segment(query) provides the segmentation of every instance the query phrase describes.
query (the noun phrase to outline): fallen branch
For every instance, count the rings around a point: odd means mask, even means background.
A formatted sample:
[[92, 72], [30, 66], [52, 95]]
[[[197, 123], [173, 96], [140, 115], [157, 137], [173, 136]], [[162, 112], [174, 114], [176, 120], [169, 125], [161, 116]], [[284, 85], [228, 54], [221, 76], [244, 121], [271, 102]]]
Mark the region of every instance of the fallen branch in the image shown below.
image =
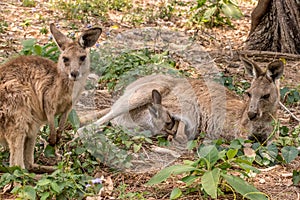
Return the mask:
[[254, 56], [258, 56], [271, 57], [276, 58], [281, 57], [287, 60], [300, 60], [300, 55], [287, 53], [276, 52], [268, 51], [264, 51], [248, 50], [244, 50], [242, 51], [238, 51], [237, 53], [241, 55]]
[[281, 107], [285, 108], [283, 109], [286, 110], [296, 121], [300, 122], [300, 121], [299, 117], [298, 119], [297, 116], [294, 115], [281, 101], [279, 103]]

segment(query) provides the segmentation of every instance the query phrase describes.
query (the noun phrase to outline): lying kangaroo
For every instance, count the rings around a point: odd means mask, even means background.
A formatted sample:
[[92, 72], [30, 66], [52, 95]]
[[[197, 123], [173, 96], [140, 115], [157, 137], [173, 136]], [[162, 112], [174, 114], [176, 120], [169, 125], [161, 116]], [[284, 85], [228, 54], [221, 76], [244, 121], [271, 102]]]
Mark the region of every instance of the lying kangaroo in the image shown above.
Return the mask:
[[[156, 128], [160, 129], [169, 124], [168, 129], [173, 129], [177, 123], [177, 132], [174, 139], [181, 143], [193, 138], [199, 130], [206, 133], [208, 139], [224, 138], [228, 140], [239, 137], [254, 137], [259, 141], [264, 142], [272, 131], [271, 122], [275, 119], [279, 100], [279, 80], [283, 73], [283, 64], [280, 60], [270, 63], [265, 71], [253, 62], [245, 58], [241, 58], [244, 64], [245, 69], [253, 78], [251, 86], [246, 92], [247, 98], [243, 100], [225, 87], [213, 81], [209, 80], [189, 79], [175, 78], [163, 75], [153, 75], [144, 77], [130, 84], [126, 89], [123, 96], [118, 99], [107, 114], [94, 123], [86, 127], [79, 129], [79, 133], [86, 129], [90, 130], [91, 127], [100, 125], [114, 119], [120, 118], [123, 120], [117, 120], [119, 125], [124, 125], [125, 127], [139, 125], [136, 121], [135, 116], [137, 112], [143, 113], [147, 107], [145, 107], [151, 100], [150, 92], [154, 89], [162, 95], [162, 110], [161, 111], [177, 122], [170, 125], [168, 121], [162, 120], [160, 125], [149, 129], [154, 133], [160, 132]], [[145, 122], [152, 120], [150, 116]]]
[[98, 39], [101, 33], [101, 28], [93, 28], [83, 32], [77, 41], [73, 41], [57, 30], [54, 24], [50, 24], [50, 30], [55, 40], [61, 51], [61, 54], [57, 64], [48, 59], [36, 56], [20, 56], [9, 61], [0, 67], [0, 143], [8, 145], [10, 152], [10, 166], [18, 165], [22, 168], [26, 168], [30, 170], [52, 171], [53, 167], [41, 166], [34, 164], [34, 148], [38, 131], [40, 127], [48, 122], [50, 127], [50, 138], [54, 144], [57, 137], [54, 122], [55, 115], [61, 115], [59, 126], [59, 132], [63, 129], [69, 112], [72, 108], [72, 104], [78, 97], [85, 84], [85, 79], [88, 77], [90, 61], [88, 48], [94, 45]]

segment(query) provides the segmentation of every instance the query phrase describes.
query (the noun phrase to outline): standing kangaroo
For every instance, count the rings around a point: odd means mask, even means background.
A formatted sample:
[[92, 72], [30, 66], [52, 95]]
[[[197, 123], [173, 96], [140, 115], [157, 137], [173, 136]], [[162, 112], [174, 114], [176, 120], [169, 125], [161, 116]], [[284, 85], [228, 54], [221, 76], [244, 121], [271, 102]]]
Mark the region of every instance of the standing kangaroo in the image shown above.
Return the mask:
[[[159, 129], [168, 127], [169, 130], [176, 128], [175, 141], [182, 143], [194, 137], [199, 130], [206, 133], [208, 139], [224, 138], [228, 140], [239, 137], [249, 137], [254, 138], [261, 142], [265, 141], [269, 136], [272, 131], [272, 121], [276, 118], [276, 114], [280, 96], [279, 93], [279, 80], [283, 73], [283, 63], [279, 61], [272, 62], [267, 66], [266, 70], [262, 70], [257, 64], [245, 58], [241, 58], [247, 73], [253, 77], [251, 86], [246, 92], [247, 99], [243, 100], [225, 87], [211, 80], [188, 79], [176, 78], [164, 75], [153, 75], [144, 77], [130, 84], [126, 89], [123, 96], [118, 99], [107, 114], [94, 123], [86, 127], [79, 129], [79, 133], [86, 129], [103, 124], [111, 120], [121, 119], [123, 120], [117, 120], [119, 125], [130, 126], [138, 126], [142, 123], [136, 121], [135, 113], [139, 112], [142, 113], [150, 107], [145, 107], [151, 100], [151, 91], [155, 89], [162, 97], [162, 104], [160, 112], [166, 114], [161, 114], [161, 116], [169, 115], [169, 120], [161, 120], [162, 124], [147, 128], [154, 133], [160, 132]], [[150, 118], [145, 121], [152, 121], [153, 115], [149, 115]]]
[[58, 131], [62, 131], [68, 115], [74, 102], [80, 94], [85, 84], [85, 81], [88, 75], [90, 62], [88, 48], [94, 45], [102, 32], [100, 28], [94, 28], [84, 31], [77, 41], [73, 41], [57, 30], [54, 24], [50, 24], [50, 30], [60, 50], [62, 51], [57, 64], [48, 59], [36, 56], [20, 56], [9, 61], [0, 67], [0, 143], [8, 145], [10, 153], [10, 166], [18, 166], [32, 170], [52, 171], [53, 167], [41, 166], [34, 164], [34, 148], [38, 131], [40, 127], [48, 122], [50, 129], [50, 141], [53, 145], [56, 141], [56, 132], [54, 122], [55, 115], [61, 115]]

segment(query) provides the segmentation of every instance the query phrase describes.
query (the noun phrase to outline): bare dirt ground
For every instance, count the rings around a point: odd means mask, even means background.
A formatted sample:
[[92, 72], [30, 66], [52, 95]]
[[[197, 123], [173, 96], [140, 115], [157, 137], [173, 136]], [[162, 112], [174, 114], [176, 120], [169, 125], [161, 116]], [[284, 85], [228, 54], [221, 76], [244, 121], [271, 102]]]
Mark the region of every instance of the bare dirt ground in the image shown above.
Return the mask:
[[[2, 62], [11, 56], [17, 54], [21, 48], [20, 42], [29, 38], [37, 38], [38, 44], [44, 44], [48, 41], [49, 33], [45, 35], [40, 32], [41, 28], [47, 28], [50, 22], [60, 23], [62, 29], [66, 28], [69, 24], [74, 23], [80, 29], [86, 27], [88, 23], [80, 22], [79, 20], [67, 20], [46, 1], [40, 1], [34, 8], [26, 7], [22, 7], [20, 2], [9, 0], [2, 0], [0, 3], [0, 22], [7, 22], [8, 26], [4, 32], [0, 32], [0, 62]], [[168, 21], [160, 20], [155, 22], [142, 24], [139, 26], [144, 26], [167, 27], [171, 29], [182, 31], [188, 35], [194, 35], [215, 60], [220, 70], [226, 74], [239, 77], [243, 77], [242, 68], [238, 66], [238, 62], [235, 56], [235, 50], [242, 50], [250, 28], [250, 13], [254, 6], [249, 0], [245, 2], [241, 2], [240, 7], [245, 16], [241, 20], [232, 21], [236, 28], [231, 28], [225, 27], [208, 29], [204, 28], [186, 28], [183, 24], [182, 19], [175, 19]], [[269, 195], [270, 199], [274, 200], [285, 199], [295, 200], [300, 199], [300, 187], [292, 185], [292, 176], [291, 172], [296, 169], [300, 170], [300, 160], [299, 157], [289, 165], [279, 165], [271, 168], [263, 169], [261, 173], [249, 180], [261, 191]], [[162, 184], [157, 187], [147, 187], [143, 184], [153, 176], [154, 172], [136, 174], [134, 173], [111, 173], [109, 169], [104, 169], [100, 173], [107, 177], [111, 177], [115, 188], [122, 184], [127, 184], [126, 193], [148, 191], [150, 194], [143, 195], [149, 199], [169, 199], [169, 194], [175, 186], [179, 187], [183, 184], [175, 177]], [[89, 23], [94, 24], [99, 24], [103, 29], [105, 34], [101, 35], [101, 40], [105, 41], [108, 37], [112, 37], [120, 32], [133, 28], [130, 24], [125, 23], [121, 21], [122, 13], [116, 12], [110, 12], [108, 21], [102, 23], [99, 19], [90, 17]], [[294, 87], [300, 84], [300, 60], [287, 60], [284, 77], [282, 81], [282, 86], [287, 86]], [[279, 116], [282, 124], [293, 128], [297, 124], [286, 111], [280, 109]], [[199, 194], [191, 194], [182, 198], [191, 200], [202, 199]], [[295, 115], [300, 116], [300, 112], [299, 105], [289, 108]], [[264, 64], [271, 59], [263, 59], [260, 57], [253, 57], [253, 59]], [[155, 6], [155, 1], [143, 1], [145, 6]], [[116, 198], [120, 193], [114, 190], [110, 196]], [[234, 199], [230, 195], [219, 199]]]

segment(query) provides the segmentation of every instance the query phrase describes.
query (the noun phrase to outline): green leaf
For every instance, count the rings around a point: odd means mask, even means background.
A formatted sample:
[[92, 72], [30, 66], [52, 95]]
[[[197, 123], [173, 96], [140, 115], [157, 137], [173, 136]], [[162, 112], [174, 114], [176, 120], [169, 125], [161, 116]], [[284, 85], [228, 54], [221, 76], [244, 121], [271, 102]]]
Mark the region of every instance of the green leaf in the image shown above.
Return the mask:
[[[198, 150], [198, 154], [199, 158], [204, 158], [208, 161], [211, 166], [215, 164], [219, 158], [219, 153], [216, 147], [214, 146], [216, 145], [208, 145], [206, 146], [200, 147], [199, 152]], [[209, 165], [208, 167], [210, 167]]]
[[227, 158], [230, 159], [234, 158], [236, 155], [238, 151], [238, 149], [229, 149], [226, 153]]
[[201, 182], [204, 189], [206, 193], [212, 197], [213, 198], [217, 198], [217, 192], [219, 181], [220, 173], [220, 169], [216, 168], [211, 171], [205, 172], [202, 177]]
[[230, 17], [238, 19], [243, 16], [242, 15], [242, 14], [238, 7], [237, 7], [234, 5], [230, 3], [225, 4], [224, 2], [222, 5], [222, 11], [226, 17], [230, 18]]
[[252, 185], [251, 185], [244, 180], [238, 177], [222, 173], [221, 175], [234, 190], [242, 195], [242, 196], [251, 200], [267, 200], [268, 198], [266, 197], [267, 195], [263, 193], [258, 190]]
[[188, 176], [187, 176], [181, 179], [181, 181], [183, 181], [186, 185], [187, 186], [191, 185], [193, 183], [198, 179], [200, 178], [200, 176], [196, 176], [190, 175]]
[[50, 157], [55, 157], [55, 148], [49, 145], [47, 145], [44, 151], [45, 156], [49, 158]]
[[174, 175], [181, 174], [187, 172], [192, 172], [190, 171], [198, 170], [197, 168], [187, 165], [175, 165], [173, 166], [172, 166], [165, 168], [152, 177], [146, 184], [147, 185], [152, 185], [160, 183], [166, 180], [172, 174], [176, 174]]
[[204, 21], [209, 21], [212, 16], [213, 16], [217, 9], [217, 7], [215, 6], [210, 8], [209, 8], [204, 12], [203, 17]]
[[42, 47], [39, 45], [34, 45], [34, 53], [37, 55], [41, 56], [42, 54]]
[[56, 182], [51, 182], [50, 184], [53, 191], [57, 194], [59, 194], [61, 191], [61, 189]]
[[36, 39], [29, 39], [21, 42], [24, 48], [32, 48], [36, 43]]
[[52, 181], [48, 179], [42, 179], [37, 182], [37, 186], [42, 186], [49, 185]]
[[176, 188], [174, 188], [171, 193], [170, 198], [171, 200], [179, 198], [182, 194], [182, 191], [180, 189]]
[[40, 200], [47, 200], [50, 195], [50, 193], [49, 192], [45, 192], [43, 193], [42, 194]]
[[141, 149], [142, 145], [142, 143], [138, 144], [134, 144], [133, 146], [133, 149], [135, 153], [139, 151]]
[[25, 186], [22, 193], [23, 194], [22, 197], [23, 199], [27, 199], [34, 200], [36, 199], [36, 193], [35, 189], [31, 186]]
[[285, 163], [289, 163], [295, 159], [298, 155], [298, 151], [296, 147], [292, 146], [286, 146], [281, 149], [282, 155], [284, 159], [287, 162]]
[[73, 108], [69, 114], [68, 119], [68, 120], [72, 125], [73, 128], [78, 129], [80, 126], [80, 120], [75, 110]]
[[294, 185], [298, 185], [300, 181], [300, 171], [293, 170], [293, 178], [292, 176], [293, 183]]

